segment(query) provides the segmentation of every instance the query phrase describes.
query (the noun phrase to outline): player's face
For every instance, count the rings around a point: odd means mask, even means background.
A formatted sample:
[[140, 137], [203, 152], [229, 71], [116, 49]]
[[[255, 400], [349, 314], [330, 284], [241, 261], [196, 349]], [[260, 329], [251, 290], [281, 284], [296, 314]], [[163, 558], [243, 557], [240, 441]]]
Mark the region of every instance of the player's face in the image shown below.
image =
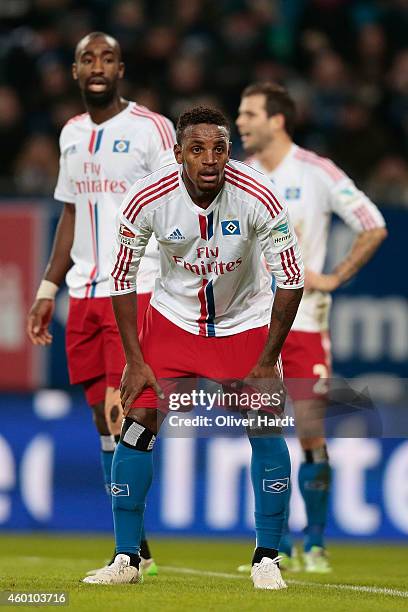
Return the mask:
[[255, 153], [263, 150], [273, 139], [273, 117], [268, 117], [265, 107], [265, 96], [262, 94], [255, 94], [241, 99], [236, 122], [241, 138], [244, 150], [250, 152]]
[[229, 159], [231, 145], [229, 141], [229, 134], [225, 127], [205, 123], [189, 126], [184, 131], [181, 145], [175, 145], [175, 154], [177, 162], [183, 165], [183, 174], [185, 182], [188, 188], [198, 195], [203, 194], [210, 194], [218, 192], [224, 180], [224, 168]]
[[123, 77], [124, 71], [124, 64], [120, 60], [120, 51], [116, 42], [109, 37], [100, 37], [92, 39], [84, 38], [79, 44], [76, 51], [76, 60], [73, 66], [73, 77], [78, 83], [87, 103], [92, 105], [103, 106], [107, 105], [113, 99], [117, 93], [118, 81]]

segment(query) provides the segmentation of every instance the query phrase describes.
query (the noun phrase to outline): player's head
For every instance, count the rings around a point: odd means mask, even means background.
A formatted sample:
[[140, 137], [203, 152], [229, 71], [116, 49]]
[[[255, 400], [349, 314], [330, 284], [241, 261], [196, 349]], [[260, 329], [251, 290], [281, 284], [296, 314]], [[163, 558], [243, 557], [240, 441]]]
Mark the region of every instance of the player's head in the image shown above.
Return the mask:
[[175, 156], [178, 163], [183, 165], [183, 177], [188, 187], [193, 188], [196, 193], [207, 194], [218, 191], [224, 180], [224, 168], [229, 159], [231, 147], [230, 138], [230, 127], [228, 121], [221, 111], [209, 107], [199, 106], [184, 112], [179, 118], [176, 129], [177, 143], [174, 148]]
[[75, 52], [75, 60], [73, 64], [73, 78], [78, 81], [79, 86], [87, 104], [93, 106], [105, 107], [114, 99], [118, 91], [118, 83], [124, 74], [124, 65], [121, 59], [121, 50], [118, 42], [112, 37], [102, 32], [92, 32], [78, 42]]
[[294, 102], [284, 87], [271, 82], [263, 82], [250, 85], [243, 90], [236, 123], [241, 136], [243, 146], [246, 151], [256, 153], [261, 151], [267, 146], [280, 134], [285, 134], [291, 138], [294, 131], [296, 110]]

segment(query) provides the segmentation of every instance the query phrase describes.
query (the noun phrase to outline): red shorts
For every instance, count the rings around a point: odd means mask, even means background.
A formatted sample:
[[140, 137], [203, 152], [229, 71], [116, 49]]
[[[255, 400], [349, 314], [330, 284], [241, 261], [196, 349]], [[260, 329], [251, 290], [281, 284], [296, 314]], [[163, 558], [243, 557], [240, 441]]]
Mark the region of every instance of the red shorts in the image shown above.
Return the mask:
[[[145, 362], [150, 365], [157, 379], [170, 378], [191, 378], [200, 377], [214, 380], [233, 379], [243, 379], [255, 365], [265, 345], [268, 335], [268, 327], [264, 326], [229, 336], [221, 337], [207, 337], [194, 335], [182, 329], [163, 316], [150, 305], [146, 313], [140, 337], [141, 346]], [[158, 403], [157, 397], [154, 391], [149, 388], [142, 392], [132, 406], [142, 408], [156, 408]]]
[[[330, 340], [328, 332], [308, 332], [292, 330], [288, 335], [281, 353], [284, 378], [290, 394], [293, 399], [307, 399], [307, 397], [316, 397], [324, 395], [327, 390], [327, 386], [324, 381], [331, 376], [331, 359]], [[319, 394], [319, 386], [315, 383], [321, 379], [322, 383]]]
[[[70, 384], [83, 384], [88, 404], [94, 405], [104, 400], [107, 386], [118, 388], [125, 362], [123, 349], [110, 298], [74, 298], [70, 297], [69, 312], [66, 329], [66, 347]], [[138, 294], [138, 329], [141, 329], [146, 309], [150, 301], [151, 294]]]

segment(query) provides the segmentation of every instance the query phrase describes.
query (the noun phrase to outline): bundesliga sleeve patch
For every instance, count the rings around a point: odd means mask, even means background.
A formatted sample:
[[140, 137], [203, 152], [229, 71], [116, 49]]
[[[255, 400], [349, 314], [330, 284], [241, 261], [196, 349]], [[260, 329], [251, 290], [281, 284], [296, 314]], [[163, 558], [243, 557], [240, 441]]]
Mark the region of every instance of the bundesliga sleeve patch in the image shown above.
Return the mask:
[[136, 237], [134, 233], [125, 225], [124, 224], [120, 224], [119, 233], [119, 240], [122, 245], [130, 247], [135, 246], [136, 242]]
[[279, 247], [287, 243], [291, 238], [291, 234], [288, 223], [287, 221], [283, 221], [272, 230], [272, 237], [275, 247]]

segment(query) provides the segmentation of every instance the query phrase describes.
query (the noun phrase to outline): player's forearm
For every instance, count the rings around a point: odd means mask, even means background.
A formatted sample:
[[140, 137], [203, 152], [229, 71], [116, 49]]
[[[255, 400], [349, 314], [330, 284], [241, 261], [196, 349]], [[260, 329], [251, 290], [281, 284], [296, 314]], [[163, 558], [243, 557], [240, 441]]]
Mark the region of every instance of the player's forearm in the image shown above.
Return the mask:
[[303, 288], [291, 289], [283, 289], [278, 287], [276, 291], [272, 312], [268, 339], [259, 361], [259, 365], [264, 366], [272, 366], [276, 364], [284, 342], [295, 318], [303, 292]]
[[343, 261], [337, 265], [333, 272], [337, 277], [340, 285], [346, 282], [354, 276], [373, 256], [387, 235], [387, 230], [384, 228], [377, 228], [363, 232], [359, 235], [353, 244], [349, 253]]
[[134, 292], [122, 295], [112, 295], [112, 303], [118, 328], [121, 336], [127, 363], [141, 365], [144, 361], [138, 338], [137, 321], [137, 294]]
[[70, 253], [73, 244], [75, 224], [75, 206], [72, 204], [65, 204], [58, 223], [54, 239], [51, 255], [44, 274], [44, 279], [56, 284], [60, 286], [64, 279], [67, 272], [72, 264]]

